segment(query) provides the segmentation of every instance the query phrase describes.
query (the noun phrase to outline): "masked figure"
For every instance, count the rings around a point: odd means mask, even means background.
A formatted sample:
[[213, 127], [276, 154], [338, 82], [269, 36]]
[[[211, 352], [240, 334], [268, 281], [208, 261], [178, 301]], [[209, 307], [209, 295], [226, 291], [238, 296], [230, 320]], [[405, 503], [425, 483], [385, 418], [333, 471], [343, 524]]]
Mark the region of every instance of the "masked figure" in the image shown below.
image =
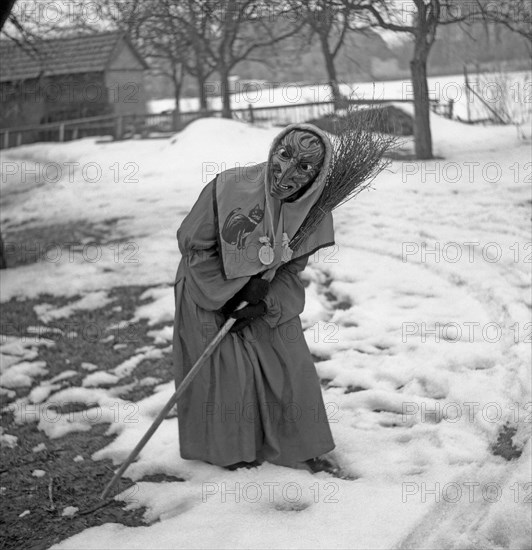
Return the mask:
[[[177, 386], [230, 315], [237, 319], [231, 332], [224, 338], [178, 402], [180, 450], [182, 458], [201, 460], [224, 467], [267, 461], [281, 465], [296, 467], [333, 449], [334, 444], [328, 423], [318, 377], [304, 337], [299, 315], [304, 309], [304, 286], [298, 275], [306, 266], [310, 254], [334, 242], [332, 216], [328, 214], [318, 228], [293, 252], [288, 245], [322, 191], [333, 150], [327, 136], [313, 125], [288, 125], [273, 142], [267, 162], [250, 167], [230, 169], [220, 174], [204, 188], [197, 201], [176, 234], [182, 256], [175, 282], [174, 354]], [[235, 307], [243, 300], [250, 304], [236, 312]]]

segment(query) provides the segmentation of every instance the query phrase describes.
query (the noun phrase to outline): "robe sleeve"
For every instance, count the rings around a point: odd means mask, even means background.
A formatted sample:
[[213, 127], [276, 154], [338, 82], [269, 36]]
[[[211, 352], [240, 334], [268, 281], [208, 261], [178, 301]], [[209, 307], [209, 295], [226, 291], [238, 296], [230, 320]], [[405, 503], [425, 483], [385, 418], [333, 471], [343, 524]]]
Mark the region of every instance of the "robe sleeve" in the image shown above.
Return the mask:
[[214, 213], [213, 196], [214, 179], [203, 190], [189, 213], [185, 218], [177, 232], [178, 243], [182, 257], [178, 277], [185, 277], [185, 286], [193, 300], [199, 307], [209, 311], [214, 311], [219, 309], [249, 281], [249, 277], [244, 277], [228, 280], [224, 278], [218, 244]]
[[299, 272], [303, 271], [308, 262], [308, 256], [303, 256], [285, 265], [278, 270], [271, 283], [270, 289], [264, 301], [267, 306], [267, 312], [264, 319], [269, 326], [273, 328], [297, 316], [303, 312], [305, 303], [305, 292], [303, 283], [299, 276]]

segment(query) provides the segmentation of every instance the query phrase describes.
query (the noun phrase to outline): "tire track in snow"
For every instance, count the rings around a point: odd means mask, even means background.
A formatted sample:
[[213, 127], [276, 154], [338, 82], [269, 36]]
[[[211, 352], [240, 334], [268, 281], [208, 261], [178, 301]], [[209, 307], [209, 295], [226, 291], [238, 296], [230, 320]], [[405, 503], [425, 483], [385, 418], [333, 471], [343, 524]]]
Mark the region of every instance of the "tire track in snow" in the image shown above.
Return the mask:
[[[501, 299], [493, 295], [493, 288], [483, 289], [479, 283], [462, 278], [454, 272], [447, 273], [437, 267], [427, 263], [420, 263], [414, 265], [428, 270], [434, 275], [444, 280], [453, 286], [462, 289], [466, 287], [470, 295], [476, 299], [488, 312], [492, 317], [493, 321], [501, 324], [506, 327], [510, 327], [512, 323], [507, 305]], [[494, 264], [492, 265], [498, 269], [500, 278], [512, 286], [522, 288], [522, 278], [520, 272], [516, 272], [503, 264]], [[394, 259], [403, 263], [403, 257], [398, 254], [393, 254], [388, 251], [376, 249], [373, 247], [357, 246], [355, 249]], [[515, 355], [511, 348], [516, 345], [510, 333], [503, 333], [505, 340], [503, 343], [504, 351]]]
[[[504, 383], [502, 390], [505, 395], [507, 403], [515, 403], [514, 394], [522, 395], [524, 391], [519, 369], [524, 359], [519, 354], [517, 348], [521, 342], [515, 340], [515, 333], [509, 328], [515, 325], [516, 320], [512, 319], [507, 303], [503, 302], [503, 297], [495, 295], [496, 289], [492, 287], [484, 288], [478, 281], [462, 278], [457, 272], [438, 269], [438, 266], [427, 263], [420, 263], [415, 265], [428, 271], [453, 286], [464, 290], [480, 304], [490, 316], [492, 321], [499, 325], [502, 334], [500, 342], [502, 355], [504, 362], [502, 366], [505, 370]], [[522, 281], [521, 272], [502, 263], [491, 263], [490, 265], [497, 271], [496, 280], [503, 281], [508, 284], [522, 288]], [[373, 248], [360, 246], [356, 249], [395, 259], [402, 262], [402, 256]], [[526, 325], [522, 326], [519, 321], [518, 331], [523, 331], [525, 338], [529, 334], [525, 331]], [[530, 396], [523, 395], [523, 401], [528, 400]]]
[[[468, 482], [481, 484], [474, 487], [469, 486], [467, 492], [463, 490], [458, 502], [453, 502], [448, 498], [434, 504], [411, 531], [394, 546], [392, 550], [439, 550], [444, 547], [448, 549], [459, 548], [465, 548], [463, 538], [470, 545], [466, 548], [488, 550], [492, 548], [500, 548], [500, 545], [494, 546], [478, 532], [491, 507], [499, 499], [492, 499], [482, 493], [482, 487], [489, 483], [506, 489], [506, 483], [511, 476], [515, 462], [509, 462], [502, 466], [491, 459], [472, 467], [449, 483], [456, 483], [461, 487]], [[498, 466], [503, 470], [494, 476], [493, 469]], [[451, 538], [453, 542], [452, 546], [447, 545]]]
[[[460, 537], [465, 537], [468, 544], [475, 544], [467, 547], [485, 550], [501, 547], [487, 540], [476, 533], [489, 512], [493, 503], [478, 493], [474, 502], [469, 502], [469, 496], [464, 493], [458, 503], [443, 500], [434, 504], [413, 529], [397, 543], [393, 550], [417, 549], [436, 550], [442, 548], [442, 541], [451, 539], [457, 542]], [[418, 265], [455, 287], [463, 289], [471, 296], [488, 312], [492, 319], [503, 327], [509, 327], [513, 324], [508, 306], [496, 293], [493, 287], [483, 288], [479, 282], [457, 277], [457, 273], [444, 271], [430, 264], [425, 263]], [[505, 374], [503, 391], [508, 397], [508, 402], [512, 402], [512, 387], [519, 383], [518, 367], [522, 360], [515, 349], [518, 343], [514, 341], [513, 333], [504, 331], [500, 342], [504, 359]], [[493, 468], [497, 460], [489, 454], [484, 462], [476, 465], [466, 475], [460, 474], [453, 482], [462, 486], [464, 481], [473, 480], [482, 484], [495, 483], [500, 488], [510, 476], [515, 463], [509, 461], [498, 476], [493, 476]], [[522, 273], [502, 264], [491, 264], [497, 273], [497, 278], [522, 289]], [[357, 247], [365, 252], [379, 255], [402, 261], [401, 256], [382, 250], [366, 247]], [[476, 492], [480, 492], [478, 486]]]
[[[500, 460], [488, 454], [484, 461], [476, 464], [449, 483], [457, 483], [464, 491], [459, 502], [452, 502], [448, 499], [435, 503], [410, 532], [406, 535], [393, 547], [397, 550], [410, 549], [442, 549], [442, 541], [452, 541], [452, 546], [443, 546], [447, 548], [453, 548], [460, 538], [467, 540], [468, 548], [484, 549], [501, 548], [478, 533], [493, 504], [481, 494], [481, 487], [475, 487], [474, 499], [470, 500], [467, 487], [462, 484], [468, 481], [480, 482], [481, 486], [487, 483], [496, 483], [501, 488], [511, 474], [515, 462], [510, 462], [501, 466]], [[443, 270], [429, 264], [425, 263], [415, 267], [427, 269], [430, 273], [445, 281], [453, 287], [461, 289], [478, 302], [494, 321], [507, 328], [512, 325], [511, 313], [503, 296], [497, 295], [497, 287], [490, 286], [484, 287], [481, 282], [461, 277], [457, 272]], [[504, 382], [501, 392], [512, 402], [511, 396], [515, 394], [516, 384], [519, 384], [519, 369], [522, 359], [518, 354], [512, 331], [504, 331], [500, 343], [503, 358]], [[522, 272], [504, 264], [492, 264], [492, 269], [496, 271], [495, 281], [502, 281], [514, 287], [522, 288]], [[402, 263], [402, 256], [387, 251], [358, 245], [356, 248], [365, 252], [391, 258]], [[498, 475], [493, 475], [494, 467], [502, 468]]]

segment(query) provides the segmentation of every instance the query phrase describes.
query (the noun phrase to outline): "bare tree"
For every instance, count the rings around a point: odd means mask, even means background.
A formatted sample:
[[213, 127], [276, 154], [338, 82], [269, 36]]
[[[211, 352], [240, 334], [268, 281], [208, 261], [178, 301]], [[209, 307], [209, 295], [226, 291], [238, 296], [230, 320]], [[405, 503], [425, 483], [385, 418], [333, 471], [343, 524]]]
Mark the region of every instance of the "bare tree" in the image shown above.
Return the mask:
[[388, 30], [412, 35], [414, 40], [414, 50], [410, 65], [413, 88], [415, 112], [415, 138], [416, 156], [420, 159], [429, 159], [433, 157], [427, 77], [427, 61], [432, 46], [436, 38], [436, 30], [441, 21], [441, 0], [412, 0], [411, 11], [404, 12], [405, 3], [401, 4], [401, 11], [383, 0], [377, 0], [370, 3], [362, 3], [358, 7], [366, 13], [372, 23]]
[[212, 32], [212, 3], [207, 0], [185, 0], [186, 7], [181, 20], [181, 24], [188, 38], [191, 54], [184, 60], [186, 72], [198, 81], [197, 82], [200, 110], [205, 111], [208, 107], [206, 82], [216, 68], [215, 62], [209, 54], [207, 50], [206, 44], [210, 41]]
[[200, 109], [207, 110], [206, 88], [205, 83], [216, 67], [215, 62], [207, 51], [206, 46], [212, 39], [214, 28], [212, 13], [216, 6], [211, 0], [130, 0], [126, 3], [122, 0], [101, 0], [105, 6], [105, 15], [107, 19], [112, 20], [115, 26], [124, 30], [142, 54], [150, 60], [154, 73], [163, 75], [172, 80], [177, 111], [179, 108], [179, 100], [185, 74], [192, 76], [198, 83], [198, 95], [200, 99]]
[[[387, 30], [411, 35], [413, 39], [413, 56], [410, 62], [410, 66], [413, 89], [415, 115], [415, 147], [417, 159], [433, 159], [432, 136], [430, 126], [430, 110], [427, 77], [427, 64], [429, 55], [436, 38], [438, 26], [463, 22], [468, 23], [483, 20], [504, 24], [517, 31], [526, 34], [531, 32], [525, 30], [521, 22], [522, 14], [510, 9], [493, 9], [493, 3], [482, 0], [469, 1], [465, 0], [410, 0], [398, 4], [383, 0], [367, 0], [355, 5], [359, 16], [367, 17], [370, 23]], [[520, 0], [502, 0], [507, 8], [516, 4], [525, 4]]]
[[190, 42], [180, 21], [180, 14], [182, 10], [179, 3], [169, 0], [159, 0], [153, 2], [150, 8], [150, 12], [143, 22], [138, 31], [137, 42], [145, 56], [150, 60], [154, 73], [166, 76], [172, 83], [174, 91], [175, 107], [175, 115], [179, 117], [181, 93], [185, 73], [184, 69], [185, 65], [184, 61], [190, 54]]
[[500, 0], [496, 3], [492, 2], [485, 2], [481, 0], [476, 0], [476, 9], [485, 22], [503, 26], [518, 34], [526, 39], [531, 46], [532, 44], [532, 2], [529, 0]]
[[220, 78], [220, 82], [222, 98], [222, 117], [231, 118], [229, 77], [233, 69], [244, 60], [264, 61], [261, 57], [254, 59], [251, 54], [265, 50], [294, 35], [303, 27], [303, 22], [294, 16], [289, 5], [279, 0], [274, 0], [265, 4], [262, 0], [212, 0], [208, 2], [211, 8], [209, 15], [212, 31], [208, 39], [204, 39], [204, 52], [212, 61]]
[[122, 30], [129, 38], [143, 57], [149, 61], [151, 74], [164, 76], [171, 81], [174, 93], [176, 120], [179, 116], [181, 94], [185, 75], [185, 69], [191, 56], [191, 42], [189, 28], [186, 24], [189, 16], [186, 3], [173, 0], [129, 0], [125, 2], [121, 0], [101, 0], [102, 14], [104, 20], [111, 23], [113, 27]]
[[128, 4], [118, 0], [103, 0], [112, 6], [115, 15], [119, 14], [117, 23], [128, 32], [141, 53], [155, 63], [158, 72], [170, 78], [175, 86], [176, 109], [185, 72], [197, 80], [201, 109], [207, 109], [206, 81], [216, 70], [220, 79], [224, 117], [231, 118], [229, 78], [232, 70], [243, 60], [251, 59], [254, 52], [269, 47], [295, 34], [302, 25], [300, 21], [283, 19], [283, 15], [290, 11], [285, 2], [278, 0], [266, 3], [261, 0], [148, 0], [137, 5], [137, 11], [128, 11]]
[[318, 37], [328, 77], [328, 82], [331, 89], [335, 105], [341, 105], [343, 99], [340, 89], [335, 62], [337, 55], [344, 44], [348, 31], [353, 29], [353, 22], [357, 21], [352, 17], [354, 3], [329, 0], [288, 0], [293, 9], [300, 15], [304, 23], [310, 31], [309, 40], [314, 36]]

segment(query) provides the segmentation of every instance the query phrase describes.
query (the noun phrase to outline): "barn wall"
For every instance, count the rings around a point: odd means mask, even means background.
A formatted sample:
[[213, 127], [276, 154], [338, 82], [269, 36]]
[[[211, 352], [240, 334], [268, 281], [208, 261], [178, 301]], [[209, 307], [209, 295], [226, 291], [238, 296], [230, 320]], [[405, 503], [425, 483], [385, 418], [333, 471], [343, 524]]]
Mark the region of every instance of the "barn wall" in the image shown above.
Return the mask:
[[40, 81], [36, 79], [13, 83], [2, 83], [1, 88], [0, 107], [0, 127], [10, 127], [28, 125], [33, 125], [111, 113], [113, 108], [109, 105], [109, 93], [106, 87], [104, 73], [85, 73], [70, 75], [61, 75], [42, 78]]
[[146, 98], [144, 84], [144, 68], [142, 64], [139, 60], [132, 52], [125, 42], [122, 41], [105, 74], [106, 84], [109, 95], [109, 102], [116, 114], [142, 114], [146, 112]]
[[104, 74], [100, 72], [69, 75], [63, 75], [50, 78], [51, 83], [47, 97], [47, 110], [48, 122], [95, 116], [110, 113], [112, 109], [108, 108], [108, 92], [106, 88]]
[[146, 102], [143, 78], [143, 72], [138, 70], [110, 70], [105, 73], [106, 85], [108, 89], [109, 99], [109, 103], [115, 114], [142, 114], [146, 112]]
[[143, 66], [137, 57], [131, 50], [127, 44], [123, 40], [118, 44], [113, 56], [109, 63], [108, 69], [112, 70], [119, 69], [142, 70]]
[[46, 108], [45, 100], [40, 99], [39, 91], [40, 87], [37, 78], [20, 82], [2, 82], [0, 85], [0, 128], [27, 125], [32, 125], [39, 124], [41, 119], [45, 116]]

